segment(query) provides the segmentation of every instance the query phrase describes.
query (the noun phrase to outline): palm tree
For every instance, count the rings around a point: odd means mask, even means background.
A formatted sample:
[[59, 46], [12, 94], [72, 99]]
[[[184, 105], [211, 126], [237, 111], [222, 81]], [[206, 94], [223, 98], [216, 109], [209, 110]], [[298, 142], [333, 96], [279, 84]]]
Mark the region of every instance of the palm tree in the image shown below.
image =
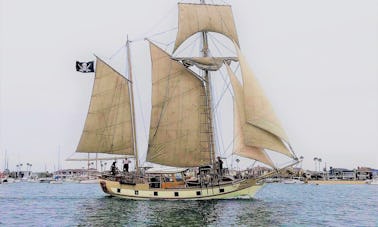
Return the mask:
[[321, 158], [318, 158], [319, 166], [319, 172], [321, 172], [321, 167], [320, 162], [321, 164], [322, 160]]
[[304, 157], [302, 156], [299, 157], [300, 163], [300, 168], [302, 172], [302, 166]]
[[315, 168], [315, 173], [316, 171], [317, 167], [316, 169], [317, 166], [316, 161], [317, 163], [318, 159], [317, 157], [314, 157], [313, 162], [314, 160]]

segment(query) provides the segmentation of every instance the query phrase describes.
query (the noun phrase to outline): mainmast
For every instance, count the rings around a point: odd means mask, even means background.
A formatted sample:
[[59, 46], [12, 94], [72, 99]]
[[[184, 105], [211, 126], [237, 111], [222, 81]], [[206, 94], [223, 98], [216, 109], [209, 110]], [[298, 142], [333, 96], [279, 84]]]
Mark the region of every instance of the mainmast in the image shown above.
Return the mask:
[[[204, 72], [204, 79], [206, 84], [205, 85], [207, 100], [207, 111], [209, 119], [208, 120], [208, 131], [210, 139], [209, 143], [210, 147], [210, 154], [211, 162], [214, 168], [215, 168], [215, 147], [213, 129], [213, 117], [212, 110], [211, 89], [211, 82], [210, 75], [209, 71], [205, 69]], [[203, 46], [202, 49], [203, 57], [208, 57], [209, 48], [208, 47], [208, 41], [207, 32], [203, 30], [202, 35], [202, 42]], [[201, 4], [205, 4], [205, 0], [200, 0]]]
[[135, 160], [135, 164], [136, 172], [138, 172], [139, 166], [139, 161], [137, 147], [136, 129], [135, 118], [135, 108], [134, 104], [133, 87], [132, 68], [131, 64], [130, 49], [130, 42], [128, 38], [127, 39], [126, 45], [127, 49], [127, 55], [128, 69], [130, 84], [129, 82], [130, 92], [131, 114], [132, 124], [132, 132], [134, 151]]

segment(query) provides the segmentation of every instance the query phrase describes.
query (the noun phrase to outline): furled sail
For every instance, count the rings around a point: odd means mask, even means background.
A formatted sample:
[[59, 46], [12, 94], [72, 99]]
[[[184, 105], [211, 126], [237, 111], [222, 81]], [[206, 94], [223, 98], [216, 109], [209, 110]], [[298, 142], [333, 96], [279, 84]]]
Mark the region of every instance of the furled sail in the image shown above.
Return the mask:
[[93, 88], [90, 105], [83, 132], [76, 152], [95, 153], [121, 154], [126, 155], [134, 155], [134, 148], [130, 100], [129, 89], [129, 85], [127, 79], [125, 78], [99, 58], [97, 58], [95, 79]]
[[152, 104], [149, 143], [147, 155], [147, 161], [164, 165], [179, 167], [190, 167], [208, 164], [211, 162], [209, 148], [210, 135], [208, 132], [208, 118], [206, 97], [204, 84], [196, 75], [185, 67], [180, 63], [171, 59], [169, 55], [161, 49], [152, 43], [150, 43], [150, 48], [152, 63]]
[[234, 98], [236, 102], [241, 124], [242, 130], [244, 137], [244, 143], [246, 146], [267, 149], [281, 153], [290, 157], [294, 156], [287, 148], [280, 138], [269, 132], [248, 122], [245, 113], [246, 113], [245, 108], [245, 104], [243, 92], [243, 88], [228, 65], [226, 65], [227, 69], [233, 89], [234, 93]]
[[259, 84], [253, 73], [251, 69], [248, 65], [245, 59], [237, 45], [235, 45], [237, 52], [243, 80], [245, 108], [246, 119], [249, 123], [267, 131], [280, 138], [288, 142], [286, 134], [281, 126], [280, 122], [276, 116], [270, 103]]
[[237, 58], [231, 57], [191, 57], [187, 58], [172, 58], [172, 59], [180, 61], [187, 67], [195, 65], [198, 68], [202, 70], [212, 71], [216, 71], [220, 69], [222, 66], [224, 61], [230, 62], [233, 61], [237, 61]]
[[174, 48], [174, 51], [187, 39], [194, 34], [198, 32], [202, 32], [206, 31], [215, 32], [222, 34], [226, 36], [235, 42], [239, 44], [235, 25], [232, 13], [231, 6], [227, 5], [218, 5], [196, 4], [188, 4], [179, 3], [179, 16], [178, 31]]

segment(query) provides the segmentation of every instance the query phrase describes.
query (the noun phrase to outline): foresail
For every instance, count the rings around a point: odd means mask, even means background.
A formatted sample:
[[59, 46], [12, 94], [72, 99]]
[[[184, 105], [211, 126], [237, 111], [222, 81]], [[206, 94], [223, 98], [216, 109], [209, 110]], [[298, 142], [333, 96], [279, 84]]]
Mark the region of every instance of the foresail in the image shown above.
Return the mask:
[[99, 58], [97, 58], [95, 79], [89, 109], [85, 123], [83, 132], [78, 146], [76, 152], [117, 154], [128, 155], [134, 155], [133, 133], [132, 128], [131, 111], [129, 89], [128, 81], [121, 75]]
[[161, 49], [152, 43], [150, 43], [150, 48], [152, 64], [152, 102], [151, 119], [148, 150], [147, 155], [147, 161], [159, 164], [178, 167], [190, 167], [204, 165], [210, 163], [209, 141], [210, 141], [206, 123], [208, 119], [205, 89], [203, 82], [180, 63], [171, 59], [169, 55]]
[[227, 5], [218, 5], [196, 4], [187, 4], [179, 3], [179, 20], [178, 31], [174, 48], [174, 51], [187, 39], [194, 34], [198, 32], [202, 32], [206, 31], [215, 32], [222, 34], [226, 36], [235, 42], [239, 43], [235, 25], [232, 13], [231, 6]]
[[243, 92], [243, 88], [228, 65], [226, 65], [227, 69], [233, 89], [234, 93], [234, 98], [236, 102], [241, 124], [243, 135], [244, 133], [244, 144], [247, 146], [260, 148], [267, 149], [278, 152], [290, 157], [293, 157], [293, 155], [287, 148], [280, 138], [271, 133], [252, 124], [247, 122], [245, 112], [245, 106]]
[[245, 105], [245, 113], [247, 122], [260, 128], [265, 130], [282, 139], [288, 142], [287, 136], [274, 112], [273, 108], [268, 100], [249, 66], [237, 45], [235, 45], [237, 52], [243, 80], [243, 89]]

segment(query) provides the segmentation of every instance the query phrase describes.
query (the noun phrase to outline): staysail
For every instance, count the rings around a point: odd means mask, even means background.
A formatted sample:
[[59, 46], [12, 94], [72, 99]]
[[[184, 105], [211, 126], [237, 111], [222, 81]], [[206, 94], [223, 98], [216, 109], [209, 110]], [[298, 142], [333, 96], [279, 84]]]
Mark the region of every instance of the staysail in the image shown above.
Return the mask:
[[247, 122], [260, 128], [265, 130], [282, 139], [288, 142], [287, 136], [274, 112], [272, 107], [269, 101], [265, 95], [262, 89], [252, 71], [241, 52], [237, 45], [235, 45], [237, 52], [243, 80], [243, 89], [245, 105], [245, 113]]
[[245, 143], [245, 136], [243, 130], [242, 124], [245, 124], [241, 120], [238, 108], [238, 106], [235, 100], [234, 101], [234, 137], [235, 135], [234, 144], [234, 154], [236, 154], [240, 156], [253, 159], [259, 161], [268, 165], [272, 167], [276, 167], [275, 166], [270, 158], [263, 149], [258, 147], [248, 146]]
[[95, 153], [120, 154], [125, 155], [134, 155], [134, 148], [130, 100], [129, 83], [127, 79], [99, 58], [97, 58], [95, 78], [93, 88], [89, 109], [85, 123], [83, 132], [78, 146], [76, 152]]
[[245, 108], [246, 104], [245, 103], [243, 92], [243, 87], [237, 79], [232, 71], [228, 65], [226, 65], [227, 69], [233, 89], [234, 93], [234, 98], [237, 105], [238, 113], [237, 117], [240, 117], [241, 126], [243, 130], [242, 130], [244, 138], [244, 143], [246, 146], [272, 150], [281, 153], [290, 157], [292, 157], [292, 154], [287, 148], [280, 138], [269, 132], [254, 125], [249, 123], [247, 119]]
[[174, 51], [187, 39], [194, 34], [198, 32], [207, 32], [205, 31], [216, 32], [222, 34], [226, 36], [235, 42], [239, 43], [235, 25], [232, 13], [231, 6], [227, 5], [213, 5], [201, 4], [179, 3], [179, 14], [178, 31], [174, 48]]
[[171, 59], [169, 55], [154, 44], [150, 42], [150, 48], [152, 64], [152, 104], [149, 143], [147, 155], [147, 161], [164, 165], [179, 167], [190, 167], [210, 164], [209, 143], [209, 135], [206, 124], [208, 121], [205, 88], [203, 82], [192, 72], [185, 67], [180, 63]]

